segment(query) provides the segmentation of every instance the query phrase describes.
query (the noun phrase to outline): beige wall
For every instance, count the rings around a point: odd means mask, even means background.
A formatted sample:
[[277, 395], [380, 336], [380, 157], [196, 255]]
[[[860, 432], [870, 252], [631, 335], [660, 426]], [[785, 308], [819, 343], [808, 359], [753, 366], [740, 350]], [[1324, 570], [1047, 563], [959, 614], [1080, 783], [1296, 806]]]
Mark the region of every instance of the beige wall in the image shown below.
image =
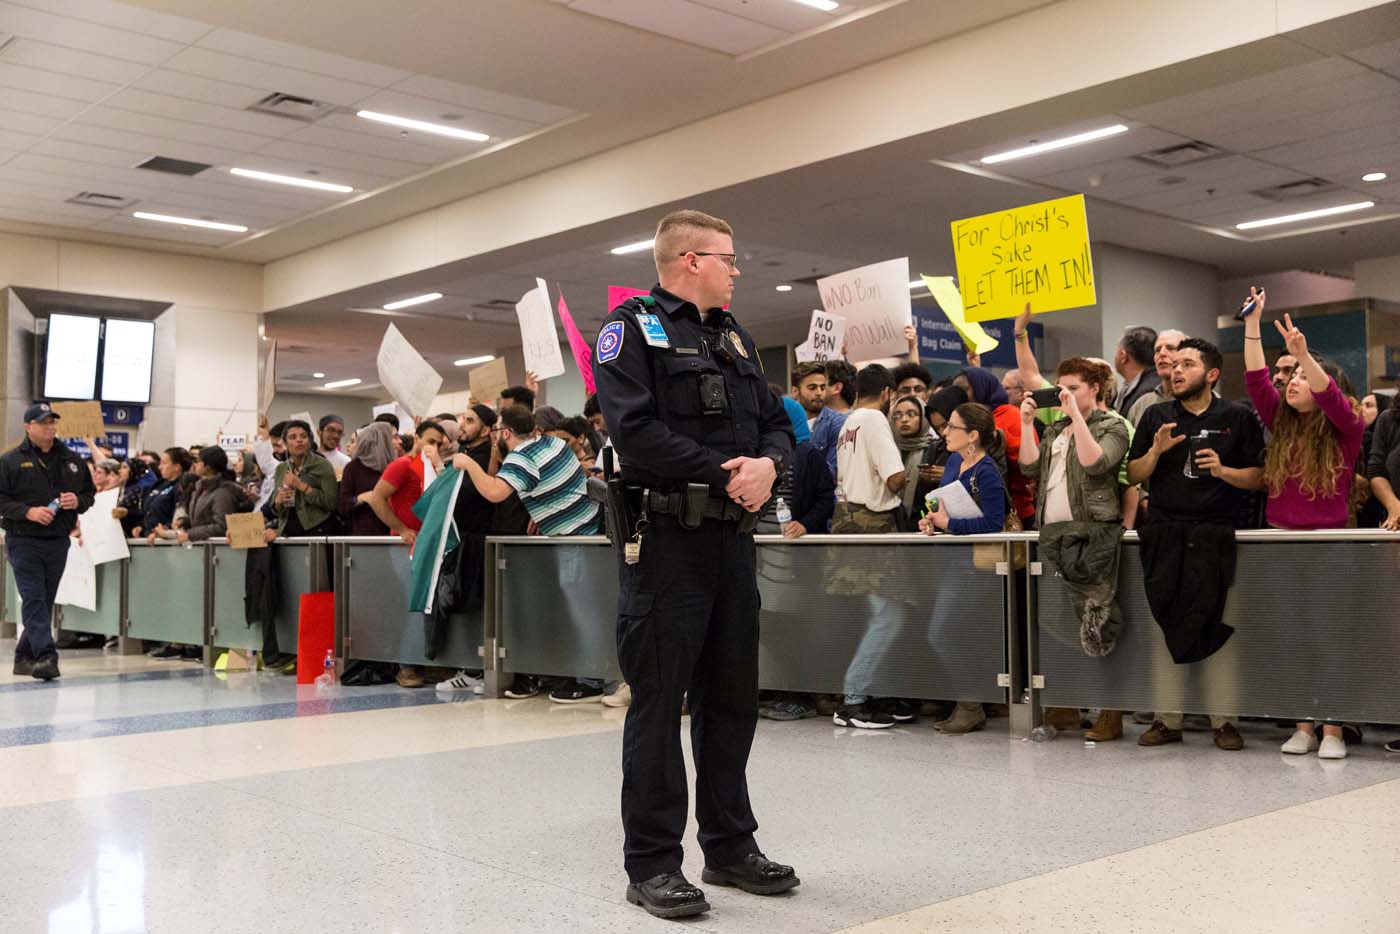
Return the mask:
[[1359, 297], [1381, 298], [1390, 301], [1400, 302], [1400, 255], [1356, 261], [1355, 267], [1355, 294]]

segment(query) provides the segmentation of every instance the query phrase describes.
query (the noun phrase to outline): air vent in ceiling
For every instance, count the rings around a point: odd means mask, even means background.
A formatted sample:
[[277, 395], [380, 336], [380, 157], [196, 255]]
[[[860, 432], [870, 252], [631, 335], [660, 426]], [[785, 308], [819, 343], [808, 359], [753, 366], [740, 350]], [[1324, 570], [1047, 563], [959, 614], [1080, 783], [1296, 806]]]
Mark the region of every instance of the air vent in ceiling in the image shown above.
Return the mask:
[[135, 204], [137, 199], [118, 195], [87, 191], [83, 191], [71, 198], [67, 199], [67, 203], [109, 209], [119, 209], [129, 207]]
[[1341, 186], [1325, 179], [1314, 177], [1251, 191], [1250, 193], [1270, 201], [1278, 202], [1294, 200], [1321, 194], [1327, 194], [1341, 190]]
[[154, 156], [137, 165], [136, 168], [184, 176], [194, 176], [210, 168], [210, 164], [196, 162], [161, 156]]
[[1193, 141], [1163, 148], [1134, 156], [1134, 159], [1159, 168], [1173, 168], [1219, 157], [1226, 154], [1224, 150], [1200, 141]]
[[283, 117], [309, 123], [317, 120], [337, 109], [335, 104], [282, 92], [272, 92], [245, 109], [250, 111]]

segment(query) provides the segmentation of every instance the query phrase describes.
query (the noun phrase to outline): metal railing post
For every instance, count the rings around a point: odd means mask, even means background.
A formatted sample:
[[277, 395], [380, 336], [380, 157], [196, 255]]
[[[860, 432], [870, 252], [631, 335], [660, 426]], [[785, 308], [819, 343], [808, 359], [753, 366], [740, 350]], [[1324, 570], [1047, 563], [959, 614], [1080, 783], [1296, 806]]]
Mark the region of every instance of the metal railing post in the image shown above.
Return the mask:
[[215, 589], [214, 570], [217, 562], [213, 552], [214, 546], [208, 543], [203, 543], [198, 546], [204, 551], [202, 564], [203, 572], [204, 623], [203, 630], [202, 659], [205, 668], [213, 668], [216, 663], [213, 641], [216, 629], [215, 614]]
[[501, 662], [506, 652], [500, 641], [503, 604], [503, 590], [501, 578], [505, 570], [505, 563], [500, 546], [488, 538], [485, 544], [485, 559], [483, 641], [480, 651], [483, 661], [485, 696], [499, 698], [503, 696], [507, 678]]

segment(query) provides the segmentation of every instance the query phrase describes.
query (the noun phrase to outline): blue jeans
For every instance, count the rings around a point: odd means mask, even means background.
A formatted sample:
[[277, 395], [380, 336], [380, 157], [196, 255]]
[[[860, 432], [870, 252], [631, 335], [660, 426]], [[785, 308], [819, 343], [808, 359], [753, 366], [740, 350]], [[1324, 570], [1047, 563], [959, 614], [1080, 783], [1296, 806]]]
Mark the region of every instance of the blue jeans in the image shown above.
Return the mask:
[[846, 672], [844, 682], [844, 702], [852, 707], [869, 701], [868, 693], [875, 681], [877, 670], [903, 632], [905, 621], [905, 607], [886, 597], [872, 594], [865, 597], [870, 613], [867, 629]]
[[13, 570], [18, 592], [22, 600], [22, 630], [16, 645], [16, 659], [37, 662], [58, 657], [52, 634], [52, 610], [69, 551], [68, 537], [43, 538], [10, 534], [6, 539], [6, 556]]

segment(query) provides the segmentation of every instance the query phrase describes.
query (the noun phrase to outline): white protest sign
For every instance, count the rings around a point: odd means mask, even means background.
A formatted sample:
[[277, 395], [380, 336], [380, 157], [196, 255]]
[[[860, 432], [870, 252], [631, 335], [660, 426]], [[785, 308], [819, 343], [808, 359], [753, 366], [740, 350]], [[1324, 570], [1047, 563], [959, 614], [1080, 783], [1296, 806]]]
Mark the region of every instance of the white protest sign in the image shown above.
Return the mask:
[[794, 348], [795, 358], [798, 363], [812, 362], [815, 358], [815, 352], [808, 341], [798, 345]]
[[525, 293], [515, 307], [520, 327], [525, 368], [535, 373], [537, 379], [542, 380], [562, 375], [565, 369], [546, 284], [543, 279], [536, 278], [536, 288]]
[[908, 257], [862, 267], [817, 280], [817, 285], [826, 313], [845, 317], [846, 323], [846, 357], [856, 362], [901, 355], [909, 351], [903, 328], [913, 322], [909, 283]]
[[276, 339], [268, 341], [268, 350], [264, 362], [263, 376], [259, 399], [259, 414], [266, 414], [276, 393]]
[[829, 314], [819, 310], [814, 310], [805, 347], [811, 355], [810, 359], [823, 362], [839, 358], [846, 328], [846, 320], [843, 316]]
[[240, 454], [247, 443], [247, 436], [242, 434], [235, 435], [227, 434], [220, 434], [218, 438], [218, 446], [228, 454], [231, 461]]
[[94, 565], [89, 553], [75, 538], [69, 538], [69, 549], [67, 559], [54, 602], [58, 604], [73, 606], [92, 612], [96, 612], [96, 578]]
[[425, 417], [444, 380], [391, 323], [386, 330], [377, 355], [377, 371], [380, 382], [411, 415]]
[[309, 411], [299, 411], [288, 416], [288, 421], [300, 421], [312, 426], [314, 430], [314, 421]]
[[83, 543], [93, 566], [128, 558], [130, 553], [120, 521], [112, 517], [112, 512], [117, 506], [121, 491], [116, 488], [96, 494], [93, 506], [78, 516]]
[[413, 431], [414, 425], [412, 416], [400, 405], [396, 402], [390, 402], [372, 406], [372, 414], [376, 417], [382, 414], [391, 414], [399, 420], [399, 433], [407, 433]]

